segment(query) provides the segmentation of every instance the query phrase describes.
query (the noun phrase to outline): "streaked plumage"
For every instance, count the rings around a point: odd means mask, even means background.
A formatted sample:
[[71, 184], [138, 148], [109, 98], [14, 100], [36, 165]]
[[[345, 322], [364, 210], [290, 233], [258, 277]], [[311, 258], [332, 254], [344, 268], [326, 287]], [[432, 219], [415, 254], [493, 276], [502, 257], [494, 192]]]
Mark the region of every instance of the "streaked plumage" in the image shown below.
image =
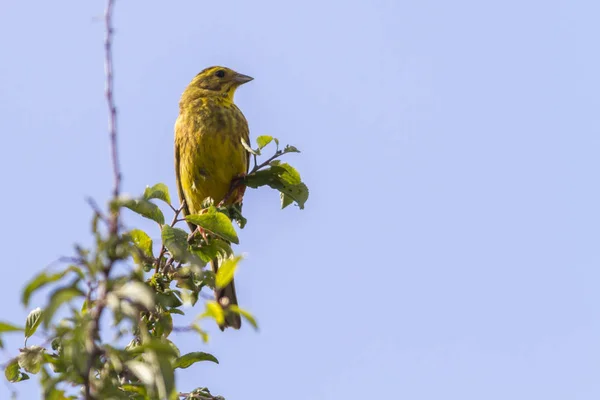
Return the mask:
[[[224, 67], [212, 67], [204, 70], [195, 77], [182, 94], [180, 102], [180, 112], [175, 125], [175, 165], [178, 190], [180, 200], [186, 199], [186, 206], [183, 211], [185, 215], [200, 213], [203, 200], [210, 196], [216, 204], [222, 201], [229, 190], [233, 179], [247, 172], [249, 164], [248, 153], [241, 144], [241, 138], [249, 143], [249, 131], [246, 119], [233, 101], [234, 91], [242, 84], [253, 79]], [[237, 304], [234, 282], [214, 294], [222, 305]], [[238, 329], [241, 323], [239, 316], [232, 314], [226, 320], [222, 329], [228, 326]], [[214, 259], [212, 263], [215, 273], [219, 266]], [[235, 200], [234, 195], [228, 201]]]

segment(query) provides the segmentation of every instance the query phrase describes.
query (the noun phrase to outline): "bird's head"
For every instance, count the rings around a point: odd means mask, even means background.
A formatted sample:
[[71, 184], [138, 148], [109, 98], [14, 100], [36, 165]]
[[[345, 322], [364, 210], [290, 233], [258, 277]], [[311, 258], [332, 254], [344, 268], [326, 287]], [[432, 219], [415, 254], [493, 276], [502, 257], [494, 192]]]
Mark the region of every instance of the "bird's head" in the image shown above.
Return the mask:
[[200, 89], [205, 96], [222, 96], [232, 101], [235, 91], [239, 86], [252, 80], [253, 78], [236, 72], [226, 67], [214, 66], [205, 69], [195, 76], [188, 88]]

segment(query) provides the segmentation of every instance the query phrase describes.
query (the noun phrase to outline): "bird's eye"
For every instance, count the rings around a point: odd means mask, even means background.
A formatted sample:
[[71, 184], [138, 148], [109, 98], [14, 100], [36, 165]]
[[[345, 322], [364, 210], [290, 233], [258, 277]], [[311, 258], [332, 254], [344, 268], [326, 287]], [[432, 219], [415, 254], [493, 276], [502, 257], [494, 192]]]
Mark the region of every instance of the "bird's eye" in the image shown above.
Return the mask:
[[223, 78], [225, 75], [225, 71], [223, 70], [220, 70], [216, 71], [215, 75], [220, 78]]

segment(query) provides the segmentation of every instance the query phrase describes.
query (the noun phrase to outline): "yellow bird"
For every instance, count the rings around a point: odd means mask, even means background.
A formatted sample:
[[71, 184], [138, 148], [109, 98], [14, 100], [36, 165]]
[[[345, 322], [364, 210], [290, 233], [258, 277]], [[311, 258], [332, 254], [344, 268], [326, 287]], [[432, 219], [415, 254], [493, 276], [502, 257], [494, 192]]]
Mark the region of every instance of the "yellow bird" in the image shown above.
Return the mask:
[[[175, 159], [176, 179], [180, 201], [185, 200], [184, 215], [198, 214], [202, 211], [201, 203], [210, 196], [216, 204], [222, 202], [229, 191], [233, 179], [247, 173], [249, 165], [249, 155], [241, 143], [242, 138], [249, 144], [249, 130], [247, 122], [243, 114], [233, 102], [234, 93], [239, 86], [254, 79], [227, 68], [216, 66], [204, 70], [194, 77], [183, 93], [179, 102], [180, 110], [175, 126]], [[227, 287], [215, 290], [215, 298], [224, 308], [232, 304], [238, 305], [233, 279]], [[229, 327], [239, 329], [241, 325], [240, 315], [229, 313], [220, 328]], [[218, 271], [218, 263], [216, 259], [211, 262], [214, 273]], [[230, 203], [236, 200], [236, 196], [230, 196], [226, 201]], [[190, 225], [192, 231], [196, 229], [195, 225]]]

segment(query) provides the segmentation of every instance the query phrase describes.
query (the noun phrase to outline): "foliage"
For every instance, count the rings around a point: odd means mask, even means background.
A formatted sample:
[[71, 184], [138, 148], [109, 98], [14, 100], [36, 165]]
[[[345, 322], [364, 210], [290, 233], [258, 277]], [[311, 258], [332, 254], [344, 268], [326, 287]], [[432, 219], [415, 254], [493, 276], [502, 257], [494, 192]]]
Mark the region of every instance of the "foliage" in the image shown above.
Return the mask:
[[[115, 197], [109, 204], [107, 214], [95, 206], [91, 225], [95, 244], [89, 248], [76, 246], [74, 257], [64, 258], [60, 268], [41, 271], [26, 284], [22, 293], [22, 303], [28, 307], [36, 293], [45, 288], [48, 292], [46, 305], [31, 310], [23, 327], [0, 321], [0, 336], [6, 334], [24, 334], [25, 346], [5, 365], [5, 377], [11, 382], [20, 382], [38, 374], [45, 399], [73, 399], [82, 397], [88, 399], [219, 399], [202, 386], [189, 392], [178, 392], [174, 370], [193, 367], [198, 362], [219, 363], [214, 355], [200, 351], [182, 354], [170, 337], [174, 331], [197, 334], [204, 343], [209, 339], [204, 327], [212, 320], [221, 324], [227, 313], [239, 313], [252, 327], [257, 328], [255, 318], [247, 311], [237, 306], [222, 308], [206, 291], [227, 285], [233, 277], [241, 258], [235, 255], [229, 243], [240, 243], [232, 219], [242, 227], [246, 222], [239, 205], [228, 206], [214, 205], [209, 198], [202, 213], [182, 218], [183, 205], [173, 206], [167, 186], [160, 183], [146, 189], [140, 198]], [[295, 168], [278, 160], [282, 155], [299, 151], [290, 145], [280, 151], [278, 140], [269, 136], [259, 136], [256, 149], [248, 148], [254, 158], [254, 166], [248, 175], [231, 183], [231, 192], [241, 184], [253, 188], [269, 186], [280, 191], [282, 208], [294, 202], [302, 209], [309, 194]], [[151, 234], [139, 229], [125, 229], [119, 221], [124, 208], [156, 222], [161, 243], [154, 243]], [[203, 310], [187, 325], [177, 325], [184, 313], [183, 304], [196, 305], [203, 298]], [[260, 164], [256, 162], [262, 151], [271, 141], [276, 144], [275, 154]], [[206, 268], [207, 262], [216, 257], [220, 258], [221, 266], [217, 274]], [[168, 205], [172, 214], [170, 223], [166, 223], [160, 204]], [[186, 231], [186, 220], [200, 227], [194, 234]]]
[[[206, 342], [209, 336], [204, 327], [213, 320], [220, 325], [228, 313], [237, 313], [256, 329], [256, 320], [249, 312], [236, 305], [223, 307], [205, 292], [228, 285], [242, 258], [235, 255], [229, 243], [240, 243], [233, 221], [243, 228], [247, 221], [242, 214], [241, 204], [222, 206], [206, 198], [204, 210], [196, 215], [181, 216], [185, 204], [174, 207], [167, 185], [160, 183], [146, 188], [142, 196], [131, 198], [120, 195], [121, 175], [117, 139], [117, 114], [113, 96], [112, 23], [113, 0], [106, 0], [104, 57], [111, 155], [113, 178], [112, 197], [105, 212], [90, 200], [93, 210], [92, 226], [93, 245], [88, 248], [76, 246], [74, 256], [61, 259], [60, 267], [41, 271], [24, 286], [21, 301], [28, 308], [34, 296], [42, 290], [48, 291], [45, 306], [31, 310], [23, 327], [0, 320], [0, 349], [4, 334], [24, 334], [24, 346], [4, 366], [6, 380], [14, 383], [30, 379], [30, 375], [39, 375], [43, 397], [50, 400], [85, 399], [172, 400], [176, 399], [197, 400], [221, 399], [202, 386], [188, 392], [178, 392], [174, 370], [189, 368], [200, 362], [219, 363], [214, 355], [201, 351], [182, 354], [170, 337], [173, 332], [191, 332]], [[282, 209], [295, 202], [302, 209], [308, 197], [308, 190], [296, 169], [278, 159], [285, 154], [299, 152], [293, 145], [279, 149], [279, 140], [270, 136], [258, 136], [256, 149], [243, 141], [244, 146], [254, 159], [254, 165], [249, 174], [233, 181], [226, 199], [242, 185], [252, 188], [268, 186], [280, 192]], [[121, 216], [125, 209], [157, 223], [160, 244], [154, 243], [151, 235], [140, 229], [125, 229]], [[190, 323], [179, 325], [185, 304], [195, 306], [202, 297], [203, 308]], [[276, 146], [275, 153], [260, 165], [257, 161], [263, 150], [272, 143]], [[216, 274], [205, 266], [213, 258], [219, 258], [221, 266]], [[161, 206], [168, 205], [173, 215], [168, 224]], [[199, 227], [194, 232], [185, 231], [186, 220]], [[186, 382], [187, 386], [205, 382]]]

